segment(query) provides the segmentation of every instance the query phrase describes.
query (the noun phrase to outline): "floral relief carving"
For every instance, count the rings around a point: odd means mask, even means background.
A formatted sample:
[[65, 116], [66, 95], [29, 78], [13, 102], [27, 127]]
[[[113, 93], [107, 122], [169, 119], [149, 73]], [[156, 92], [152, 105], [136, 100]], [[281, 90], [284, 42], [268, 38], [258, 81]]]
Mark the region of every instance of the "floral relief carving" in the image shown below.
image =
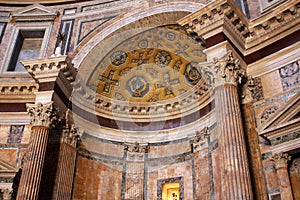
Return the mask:
[[207, 140], [209, 136], [209, 134], [208, 127], [206, 127], [199, 131], [196, 131], [196, 134], [194, 138], [190, 141], [193, 152], [199, 151], [204, 148], [208, 146], [208, 142]]
[[39, 102], [40, 103], [34, 104], [27, 104], [27, 110], [31, 118], [31, 122], [32, 126], [44, 126], [49, 128], [51, 124], [53, 124], [54, 121], [56, 121], [57, 117], [56, 113], [53, 107], [53, 103], [51, 102], [43, 104]]
[[227, 83], [236, 85], [242, 82], [242, 80], [245, 76], [245, 71], [240, 67], [239, 60], [236, 59], [235, 60], [231, 51], [227, 51], [229, 52], [222, 58], [216, 59], [214, 59], [215, 66], [215, 70], [217, 74], [216, 81], [216, 86], [219, 85]]
[[11, 143], [17, 144], [15, 143], [20, 143], [22, 138], [24, 129], [24, 125], [11, 125], [10, 132], [8, 136], [7, 144], [8, 143], [13, 144]]
[[291, 160], [291, 156], [286, 153], [280, 152], [281, 153], [277, 153], [271, 156], [270, 159], [270, 160], [274, 162], [276, 169], [281, 168], [287, 168], [287, 165], [290, 160]]
[[148, 153], [149, 149], [149, 148], [148, 144], [140, 144], [137, 142], [133, 143], [125, 143], [124, 146], [124, 150], [129, 152], [142, 153]]
[[299, 63], [297, 62], [293, 62], [279, 69], [279, 71], [283, 88], [284, 91], [294, 88], [300, 85], [300, 78]]

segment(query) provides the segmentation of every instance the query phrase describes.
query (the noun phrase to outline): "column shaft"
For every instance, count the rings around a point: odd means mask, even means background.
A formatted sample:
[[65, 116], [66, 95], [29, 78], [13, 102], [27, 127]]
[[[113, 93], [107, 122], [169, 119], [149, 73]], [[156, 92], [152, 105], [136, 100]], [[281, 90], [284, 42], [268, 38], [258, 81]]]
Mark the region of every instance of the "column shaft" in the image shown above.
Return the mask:
[[39, 191], [43, 168], [48, 138], [49, 132], [49, 128], [42, 126], [33, 126], [32, 129], [31, 138], [28, 155], [24, 163], [24, 167], [23, 168], [20, 183], [20, 187], [17, 196], [17, 200], [33, 200], [38, 199], [38, 195]]
[[231, 84], [224, 84], [215, 88], [215, 94], [216, 114], [218, 125], [218, 129], [220, 136], [220, 145], [222, 153], [222, 157], [221, 161], [222, 165], [222, 197], [227, 200], [244, 200], [253, 199], [250, 178], [248, 162], [245, 141], [240, 108], [239, 103], [237, 87]]
[[75, 164], [76, 156], [76, 147], [74, 147], [68, 144], [62, 142], [61, 146], [59, 159], [58, 168], [58, 172], [56, 178], [55, 185], [56, 185], [54, 189], [53, 199], [60, 200], [71, 199], [72, 186], [73, 182]]

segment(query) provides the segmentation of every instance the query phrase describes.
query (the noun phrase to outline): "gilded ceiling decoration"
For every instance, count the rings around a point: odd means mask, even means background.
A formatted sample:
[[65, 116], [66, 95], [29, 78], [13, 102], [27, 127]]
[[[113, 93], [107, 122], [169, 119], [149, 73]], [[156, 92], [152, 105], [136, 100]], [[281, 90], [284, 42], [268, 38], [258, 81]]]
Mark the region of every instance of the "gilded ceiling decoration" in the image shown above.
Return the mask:
[[184, 93], [197, 84], [202, 77], [196, 66], [200, 62], [206, 61], [206, 57], [204, 53], [202, 45], [191, 38], [178, 26], [172, 25], [173, 26], [156, 27], [138, 34], [124, 41], [112, 49], [104, 58], [100, 60], [96, 67], [88, 79], [88, 85], [99, 94], [111, 98], [124, 101], [143, 102], [154, 102], [174, 98]]

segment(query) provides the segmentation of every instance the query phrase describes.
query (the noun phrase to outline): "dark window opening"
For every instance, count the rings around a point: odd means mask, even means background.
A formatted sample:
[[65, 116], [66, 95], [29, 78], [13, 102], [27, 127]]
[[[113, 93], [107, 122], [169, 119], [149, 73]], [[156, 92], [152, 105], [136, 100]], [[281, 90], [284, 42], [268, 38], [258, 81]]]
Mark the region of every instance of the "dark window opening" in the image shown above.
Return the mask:
[[15, 45], [13, 51], [11, 59], [9, 64], [8, 71], [12, 71], [25, 72], [26, 70], [19, 61], [26, 60], [36, 59], [39, 58], [40, 53], [44, 35], [44, 30], [39, 30], [37, 31], [20, 31], [17, 37]]

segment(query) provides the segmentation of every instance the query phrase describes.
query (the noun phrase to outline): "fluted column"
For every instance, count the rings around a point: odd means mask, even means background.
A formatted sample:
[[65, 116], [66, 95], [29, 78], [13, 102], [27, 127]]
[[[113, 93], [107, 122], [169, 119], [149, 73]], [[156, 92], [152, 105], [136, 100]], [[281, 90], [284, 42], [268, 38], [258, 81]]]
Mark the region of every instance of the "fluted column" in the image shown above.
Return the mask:
[[244, 75], [242, 70], [240, 69], [238, 61], [234, 59], [230, 51], [223, 59], [214, 59], [215, 65], [215, 71], [217, 72], [215, 78], [215, 97], [216, 115], [218, 126], [218, 131], [220, 135], [220, 146], [222, 154], [221, 156], [222, 170], [221, 174], [222, 176], [222, 199], [227, 200], [248, 200], [253, 199], [247, 155], [243, 128], [237, 86], [239, 81]]
[[283, 153], [281, 152], [273, 155], [271, 158], [274, 162], [275, 167], [277, 174], [280, 190], [281, 199], [286, 200], [293, 200], [293, 196], [290, 181], [288, 171], [288, 162], [291, 158], [287, 153]]
[[38, 195], [39, 191], [42, 174], [44, 161], [46, 150], [49, 132], [49, 128], [53, 115], [52, 102], [45, 104], [38, 103], [38, 104], [27, 104], [29, 115], [30, 113], [32, 127], [31, 132], [31, 136], [28, 151], [24, 156], [23, 163], [23, 168], [17, 196], [17, 200], [33, 200], [38, 199]]
[[79, 137], [77, 130], [74, 125], [71, 125], [71, 126], [67, 124], [64, 128], [62, 133], [61, 142], [60, 152], [59, 154], [58, 171], [56, 177], [54, 190], [52, 199], [59, 200], [71, 199], [72, 186], [73, 182], [74, 173], [76, 156], [76, 152], [77, 144]]

